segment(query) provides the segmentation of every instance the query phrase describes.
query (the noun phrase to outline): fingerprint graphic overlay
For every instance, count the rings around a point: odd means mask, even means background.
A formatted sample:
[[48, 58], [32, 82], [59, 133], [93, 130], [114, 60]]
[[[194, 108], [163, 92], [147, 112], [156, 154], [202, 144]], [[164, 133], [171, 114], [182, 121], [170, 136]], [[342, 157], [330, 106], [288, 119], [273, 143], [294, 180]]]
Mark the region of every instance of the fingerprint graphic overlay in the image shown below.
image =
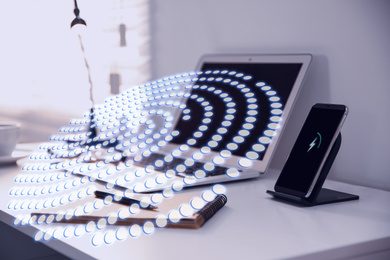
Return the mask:
[[[121, 226], [121, 221], [129, 217], [137, 215], [149, 205], [158, 205], [166, 199], [174, 197], [176, 193], [204, 178], [238, 151], [244, 154], [235, 167], [230, 167], [223, 173], [233, 179], [239, 176], [238, 169], [251, 167], [253, 161], [259, 159], [278, 131], [282, 119], [283, 105], [275, 90], [264, 82], [254, 82], [252, 76], [230, 70], [209, 70], [177, 74], [134, 87], [118, 95], [106, 99], [103, 104], [95, 106], [93, 110], [85, 113], [83, 118], [71, 120], [69, 125], [59, 129], [59, 133], [52, 136], [49, 141], [40, 145], [39, 150], [31, 154], [29, 162], [22, 166], [22, 170], [14, 179], [15, 185], [9, 192], [11, 199], [7, 207], [19, 213], [14, 221], [14, 225], [36, 225], [39, 229], [34, 238], [37, 242], [89, 235], [93, 246], [107, 245], [130, 238], [136, 238], [142, 235], [152, 235], [157, 229], [166, 227], [168, 223], [177, 223], [184, 217], [190, 216], [218, 195], [226, 192], [226, 187], [220, 184], [214, 185], [203, 192], [201, 197], [196, 197], [165, 215], [161, 214], [153, 221], [149, 221], [141, 225]], [[107, 217], [85, 223], [60, 225], [55, 223], [60, 222], [65, 223], [86, 214], [98, 213], [106, 207], [118, 201], [122, 196], [130, 197], [145, 191], [153, 191], [141, 199], [141, 203], [122, 208], [116, 212], [111, 212]], [[102, 199], [90, 199], [101, 184], [114, 195]], [[266, 130], [260, 132], [256, 131], [259, 114], [267, 112]], [[201, 168], [194, 169], [204, 157], [214, 151], [218, 151], [211, 161], [204, 163]], [[178, 143], [169, 153], [156, 156], [169, 143]], [[190, 156], [176, 164], [171, 164], [183, 154], [193, 151]], [[258, 97], [265, 97], [267, 102], [260, 104]], [[30, 214], [47, 211], [53, 212], [56, 214]]]

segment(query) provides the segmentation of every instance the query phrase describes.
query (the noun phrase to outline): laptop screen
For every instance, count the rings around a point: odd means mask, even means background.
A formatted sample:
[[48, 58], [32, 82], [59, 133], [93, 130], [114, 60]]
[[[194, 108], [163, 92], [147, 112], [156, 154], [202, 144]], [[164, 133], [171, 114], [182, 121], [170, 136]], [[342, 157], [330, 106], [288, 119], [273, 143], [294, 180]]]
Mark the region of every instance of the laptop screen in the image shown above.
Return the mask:
[[[249, 151], [257, 151], [251, 147], [258, 143], [264, 146], [257, 149], [259, 159], [261, 160], [273, 134], [274, 127], [267, 125], [279, 122], [279, 108], [281, 111], [287, 100], [302, 65], [298, 63], [286, 64], [231, 64], [205, 63], [202, 68], [203, 72], [212, 71], [209, 78], [220, 76], [222, 80], [205, 83], [199, 81], [195, 83], [200, 86], [191, 90], [191, 97], [187, 101], [187, 108], [192, 112], [188, 117], [182, 116], [175, 127], [181, 134], [175, 137], [172, 142], [179, 144], [185, 143], [189, 140], [195, 139], [194, 146], [199, 148], [208, 145], [213, 151], [230, 150], [233, 155], [244, 156]], [[226, 83], [225, 79], [230, 79], [229, 83], [233, 82], [235, 77], [239, 83], [235, 86]], [[199, 126], [206, 126], [205, 130], [199, 131]], [[211, 112], [208, 118], [206, 108]], [[255, 99], [255, 102], [248, 102], [249, 99]], [[221, 76], [219, 72], [226, 71]], [[227, 94], [221, 96], [221, 92]], [[247, 76], [248, 80], [242, 79]]]
[[176, 124], [175, 128], [180, 134], [174, 137], [171, 143], [180, 144], [186, 143], [195, 148], [207, 146], [216, 152], [226, 151], [234, 156], [247, 158], [251, 160], [263, 160], [267, 150], [281, 130], [282, 122], [288, 115], [284, 109], [288, 103], [288, 113], [298, 92], [296, 88], [299, 88], [302, 82], [302, 73], [306, 72], [308, 65], [301, 61], [273, 62], [203, 62], [200, 67], [200, 74], [191, 89], [191, 95], [186, 102], [186, 109], [182, 110], [182, 115]]

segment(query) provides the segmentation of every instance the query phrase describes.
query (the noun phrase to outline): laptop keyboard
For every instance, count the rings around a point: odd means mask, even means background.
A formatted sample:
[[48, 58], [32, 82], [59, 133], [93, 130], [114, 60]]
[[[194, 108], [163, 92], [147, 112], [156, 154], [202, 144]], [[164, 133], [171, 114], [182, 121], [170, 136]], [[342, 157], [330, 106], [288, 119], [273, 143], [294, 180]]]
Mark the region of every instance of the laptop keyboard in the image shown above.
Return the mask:
[[[143, 157], [139, 162], [134, 162], [134, 165], [145, 167], [149, 165], [152, 165], [156, 171], [166, 172], [167, 170], [172, 169], [176, 171], [176, 167], [180, 165], [184, 165], [185, 159], [175, 157], [174, 156], [170, 162], [166, 162], [164, 160], [165, 154], [152, 153], [149, 157]], [[205, 163], [199, 162], [194, 162], [193, 166], [186, 166], [183, 173], [178, 172], [178, 175], [193, 176], [197, 170], [203, 170], [205, 174], [205, 177], [223, 175], [227, 172], [228, 168], [220, 166], [213, 166], [212, 169], [208, 169], [205, 167]], [[160, 166], [154, 163], [160, 159], [165, 162]]]

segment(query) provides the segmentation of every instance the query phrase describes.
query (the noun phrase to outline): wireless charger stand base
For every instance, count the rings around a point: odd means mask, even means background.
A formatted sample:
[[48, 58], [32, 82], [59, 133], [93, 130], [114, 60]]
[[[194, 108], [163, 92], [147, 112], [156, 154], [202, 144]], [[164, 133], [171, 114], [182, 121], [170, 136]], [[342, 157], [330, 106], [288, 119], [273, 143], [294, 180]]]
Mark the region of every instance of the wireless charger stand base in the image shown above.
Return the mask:
[[335, 159], [339, 149], [341, 145], [341, 134], [340, 132], [337, 138], [324, 165], [321, 171], [320, 175], [314, 188], [310, 196], [306, 198], [298, 197], [283, 193], [274, 191], [267, 190], [267, 193], [272, 195], [274, 198], [291, 202], [306, 206], [313, 206], [346, 201], [354, 200], [358, 200], [359, 196], [347, 193], [337, 191], [325, 188], [322, 187], [324, 182]]

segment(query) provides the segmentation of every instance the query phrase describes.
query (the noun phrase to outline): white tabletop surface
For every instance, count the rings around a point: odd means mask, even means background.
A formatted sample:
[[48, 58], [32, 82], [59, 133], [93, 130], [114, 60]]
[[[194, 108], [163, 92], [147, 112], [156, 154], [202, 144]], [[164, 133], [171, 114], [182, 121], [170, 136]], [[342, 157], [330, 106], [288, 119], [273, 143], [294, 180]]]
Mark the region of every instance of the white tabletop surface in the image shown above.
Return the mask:
[[[282, 259], [298, 257], [302, 259], [316, 257], [334, 258], [351, 257], [374, 254], [384, 251], [386, 256], [390, 256], [390, 192], [326, 180], [324, 187], [359, 195], [359, 200], [312, 207], [303, 207], [274, 200], [265, 190], [273, 189], [277, 173], [272, 172], [264, 177], [256, 179], [226, 184], [228, 201], [226, 205], [203, 226], [198, 230], [174, 229], [156, 229], [152, 235], [141, 234], [138, 238], [129, 237], [122, 241], [117, 241], [110, 245], [92, 246], [91, 241], [92, 235], [87, 233], [79, 237], [52, 239], [45, 243], [59, 252], [72, 258], [83, 259], [95, 258], [100, 259], [215, 259]], [[21, 172], [20, 167], [13, 165], [5, 166], [0, 164], [0, 220], [33, 237], [39, 226], [16, 226], [12, 224], [14, 216], [18, 215], [17, 211], [8, 209], [7, 205], [12, 198], [9, 194], [15, 176]]]

